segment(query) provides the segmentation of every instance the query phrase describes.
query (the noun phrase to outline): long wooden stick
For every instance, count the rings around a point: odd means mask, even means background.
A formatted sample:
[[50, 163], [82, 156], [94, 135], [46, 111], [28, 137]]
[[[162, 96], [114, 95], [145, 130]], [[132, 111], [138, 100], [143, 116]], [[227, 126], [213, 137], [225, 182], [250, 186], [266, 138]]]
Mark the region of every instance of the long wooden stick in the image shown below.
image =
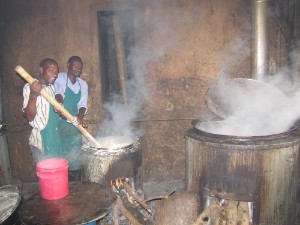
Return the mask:
[[134, 215], [128, 210], [126, 208], [123, 204], [121, 199], [120, 196], [117, 196], [117, 200], [116, 203], [118, 208], [121, 212], [128, 220], [132, 225], [142, 225]]
[[137, 202], [151, 215], [152, 215], [152, 211], [151, 209], [142, 198], [141, 199], [138, 195], [134, 194], [133, 188], [126, 182], [124, 182], [124, 187], [127, 193], [132, 199], [133, 200]]
[[[40, 94], [47, 100], [58, 110], [66, 117], [68, 121], [72, 121], [74, 120], [74, 116], [72, 115], [59, 103], [43, 88]], [[20, 75], [30, 84], [31, 84], [36, 80], [20, 66], [18, 65], [15, 69], [16, 72]], [[76, 127], [87, 139], [95, 145], [95, 147], [100, 147], [100, 144], [90, 135], [86, 129], [81, 126], [83, 125], [78, 124]]]

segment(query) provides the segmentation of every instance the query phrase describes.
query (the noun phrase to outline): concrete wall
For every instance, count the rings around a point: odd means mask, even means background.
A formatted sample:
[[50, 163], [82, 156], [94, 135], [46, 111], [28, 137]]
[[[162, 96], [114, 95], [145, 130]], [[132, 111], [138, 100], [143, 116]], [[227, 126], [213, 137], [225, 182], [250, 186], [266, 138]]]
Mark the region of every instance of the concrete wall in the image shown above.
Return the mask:
[[[184, 138], [186, 129], [190, 128], [192, 119], [212, 116], [204, 102], [204, 96], [210, 82], [217, 76], [224, 73], [230, 77], [251, 77], [251, 61], [250, 52], [246, 51], [251, 48], [251, 1], [241, 0], [216, 0], [136, 1], [56, 0], [33, 0], [21, 1], [13, 0], [4, 5], [7, 12], [3, 26], [4, 34], [3, 69], [2, 73], [4, 84], [3, 102], [5, 122], [15, 124], [24, 125], [22, 131], [7, 133], [10, 158], [13, 175], [23, 180], [35, 180], [35, 166], [31, 158], [28, 142], [28, 138], [30, 131], [26, 121], [22, 116], [22, 89], [25, 83], [16, 73], [14, 69], [17, 65], [21, 65], [32, 75], [36, 74], [38, 65], [42, 58], [51, 57], [59, 62], [60, 70], [65, 70], [68, 57], [72, 55], [80, 55], [84, 62], [83, 78], [88, 82], [90, 88], [89, 109], [87, 120], [91, 122], [88, 129], [93, 135], [97, 135], [97, 129], [102, 122], [101, 77], [98, 37], [97, 12], [104, 10], [112, 10], [129, 9], [133, 10], [136, 45], [140, 50], [143, 57], [141, 75], [145, 79], [143, 84], [149, 91], [149, 98], [133, 125], [145, 129], [145, 134], [140, 140], [143, 151], [143, 168], [145, 181], [155, 181], [179, 179], [184, 179], [185, 171]], [[277, 40], [278, 36], [271, 36]]]

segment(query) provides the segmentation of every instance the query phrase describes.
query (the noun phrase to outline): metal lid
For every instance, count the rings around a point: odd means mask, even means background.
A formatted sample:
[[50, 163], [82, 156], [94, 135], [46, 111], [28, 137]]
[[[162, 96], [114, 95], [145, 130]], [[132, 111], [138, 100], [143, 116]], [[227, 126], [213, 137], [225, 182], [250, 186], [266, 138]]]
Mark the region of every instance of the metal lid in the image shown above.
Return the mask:
[[17, 187], [12, 185], [8, 185], [0, 187], [0, 224], [9, 218], [16, 209], [20, 203], [21, 197], [20, 193]]
[[254, 105], [254, 103], [266, 99], [264, 107], [269, 108], [267, 107], [272, 106], [273, 102], [268, 99], [276, 100], [278, 102], [287, 102], [287, 96], [279, 89], [271, 85], [257, 80], [241, 78], [234, 78], [236, 79], [217, 80], [210, 85], [205, 95], [205, 102], [210, 111], [219, 117], [224, 119], [233, 114], [242, 107], [249, 105]]

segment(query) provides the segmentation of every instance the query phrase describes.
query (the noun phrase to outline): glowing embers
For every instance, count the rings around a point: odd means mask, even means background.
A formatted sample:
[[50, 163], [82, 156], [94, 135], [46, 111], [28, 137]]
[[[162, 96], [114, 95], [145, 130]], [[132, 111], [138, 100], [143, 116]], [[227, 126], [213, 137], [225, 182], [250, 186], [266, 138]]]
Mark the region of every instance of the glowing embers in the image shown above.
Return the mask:
[[125, 180], [127, 183], [126, 178], [114, 178], [116, 179], [112, 179], [110, 182], [110, 185], [118, 190], [122, 189], [121, 188], [123, 189], [124, 188], [124, 184]]
[[[110, 184], [112, 189], [117, 195], [117, 199], [116, 204], [113, 210], [113, 218], [114, 224], [119, 224], [119, 212], [132, 224], [153, 224], [149, 222], [152, 220], [152, 212], [151, 208], [147, 205], [146, 201], [141, 197], [142, 193], [141, 190], [139, 193], [134, 189], [132, 185], [130, 185], [131, 181], [129, 178], [114, 178], [110, 180]], [[143, 211], [146, 211], [148, 215], [144, 215]]]

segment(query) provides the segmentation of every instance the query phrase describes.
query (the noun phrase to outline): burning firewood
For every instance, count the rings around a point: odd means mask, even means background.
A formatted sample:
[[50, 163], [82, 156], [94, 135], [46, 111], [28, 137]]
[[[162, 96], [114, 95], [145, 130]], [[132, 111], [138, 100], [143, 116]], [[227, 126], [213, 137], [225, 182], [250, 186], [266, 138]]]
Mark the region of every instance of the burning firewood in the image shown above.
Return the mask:
[[152, 211], [150, 207], [148, 206], [144, 200], [134, 193], [133, 188], [127, 183], [129, 182], [125, 182], [124, 185], [124, 187], [128, 194], [131, 199], [137, 202], [151, 215], [152, 215]]
[[135, 195], [135, 190], [129, 185], [128, 180], [127, 178], [117, 178], [111, 180], [111, 185], [117, 189], [118, 190], [124, 189], [128, 195], [129, 199], [129, 200], [134, 201], [141, 205], [141, 207], [145, 209], [150, 215], [152, 215], [152, 211], [150, 207], [147, 205], [145, 200], [144, 200], [136, 194]]
[[[122, 200], [121, 199], [118, 195], [117, 198], [116, 207], [117, 205], [117, 207], [121, 212], [128, 220], [132, 225], [142, 225], [130, 211], [126, 209], [126, 208], [123, 204]], [[116, 225], [116, 223], [114, 224]]]
[[116, 179], [111, 179], [110, 183], [111, 187], [117, 189], [113, 191], [117, 192], [122, 188], [124, 188], [124, 183], [126, 178], [114, 178]]
[[[134, 203], [138, 203], [142, 208], [147, 210], [147, 211], [151, 216], [151, 211], [150, 207], [146, 204], [144, 200], [135, 194], [135, 190], [129, 185], [128, 180], [129, 179], [123, 178], [119, 178], [115, 179], [111, 179], [111, 186], [113, 190], [114, 191], [118, 193], [118, 197], [116, 205], [117, 207], [121, 212], [128, 220], [131, 224], [151, 225], [152, 224], [149, 218], [145, 217], [138, 209]], [[116, 220], [115, 217], [114, 220]]]
[[[120, 200], [124, 207], [132, 216], [136, 218], [137, 222], [138, 220], [140, 224], [145, 225], [152, 225], [151, 219], [147, 217], [144, 216], [144, 214], [142, 214], [136, 206], [137, 205], [132, 204], [127, 196], [127, 194], [124, 189], [119, 191], [119, 196]], [[125, 212], [120, 209], [122, 213], [124, 213]], [[126, 218], [128, 217], [124, 214], [123, 214]]]

